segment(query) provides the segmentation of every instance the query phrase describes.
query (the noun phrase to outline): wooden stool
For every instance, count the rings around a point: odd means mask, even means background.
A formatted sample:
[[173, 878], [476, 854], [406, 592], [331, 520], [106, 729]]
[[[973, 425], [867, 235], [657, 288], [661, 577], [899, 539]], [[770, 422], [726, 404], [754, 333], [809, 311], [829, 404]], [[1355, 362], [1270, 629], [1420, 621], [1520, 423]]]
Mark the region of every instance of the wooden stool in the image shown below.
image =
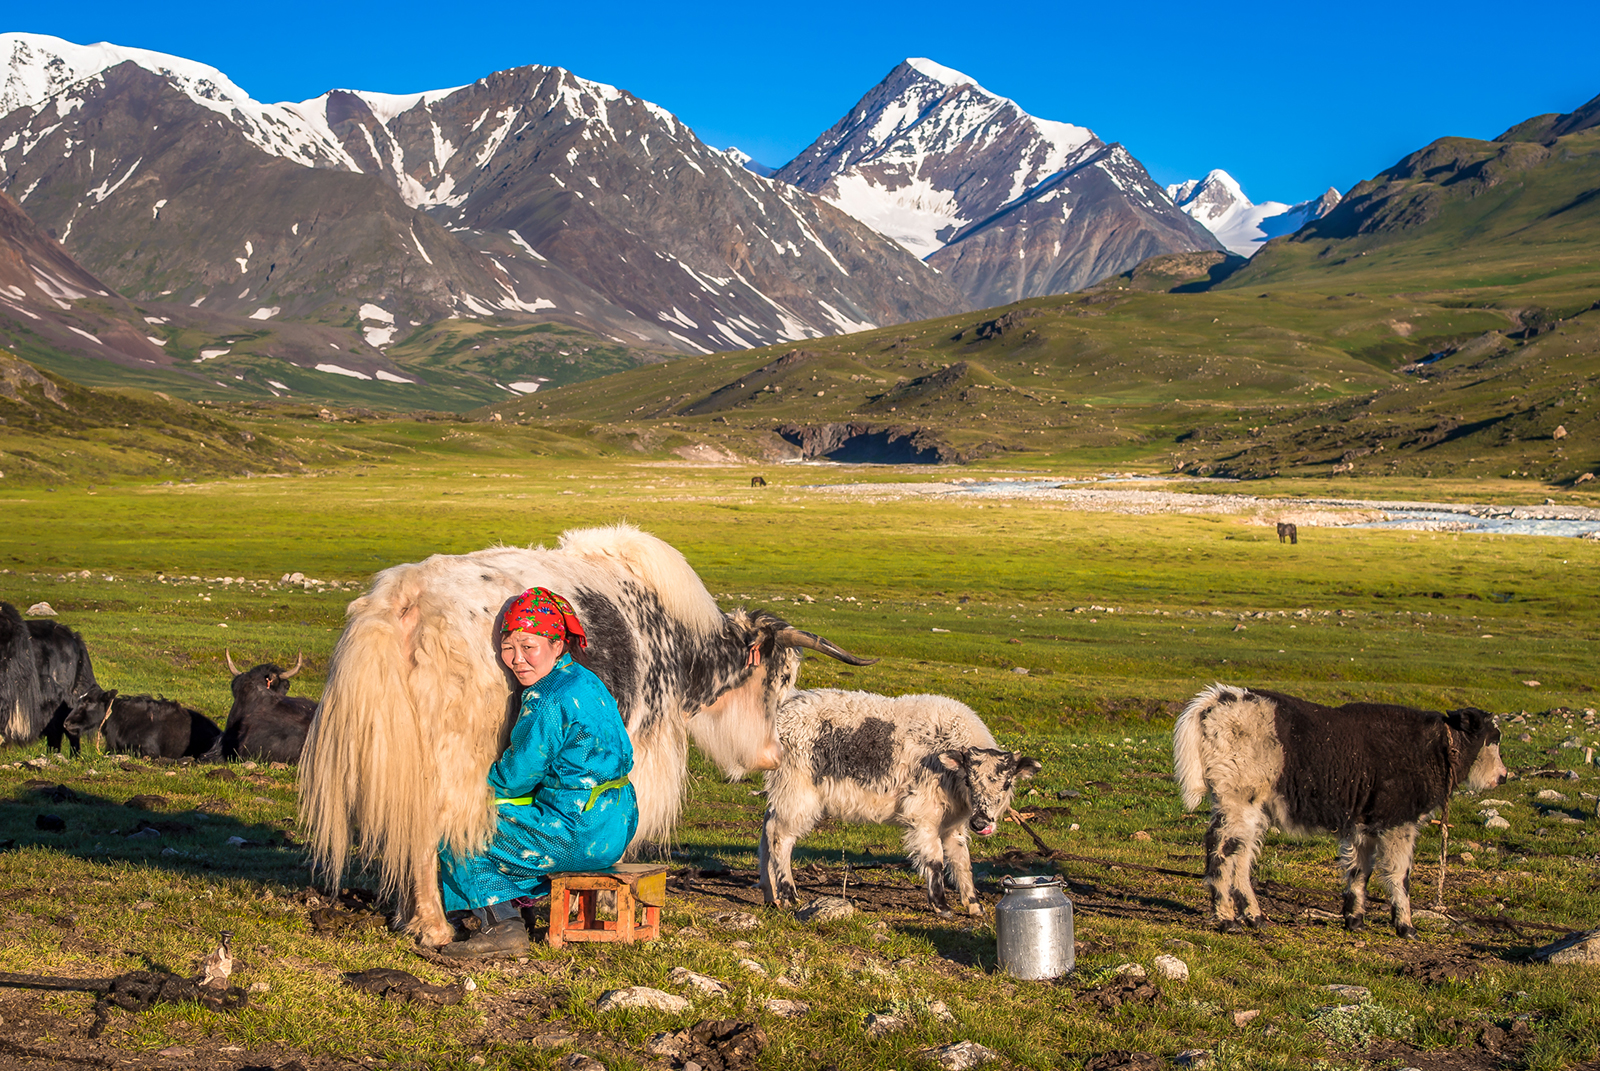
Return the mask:
[[[659, 937], [660, 913], [665, 903], [667, 865], [661, 864], [620, 863], [605, 870], [550, 874], [550, 921], [547, 939], [549, 946], [559, 948], [566, 942], [593, 941], [630, 943]], [[616, 921], [597, 919], [596, 902], [598, 893], [611, 890], [616, 896]], [[577, 912], [574, 918], [570, 901], [574, 895], [577, 899]], [[635, 908], [642, 908], [642, 920], [635, 920]]]

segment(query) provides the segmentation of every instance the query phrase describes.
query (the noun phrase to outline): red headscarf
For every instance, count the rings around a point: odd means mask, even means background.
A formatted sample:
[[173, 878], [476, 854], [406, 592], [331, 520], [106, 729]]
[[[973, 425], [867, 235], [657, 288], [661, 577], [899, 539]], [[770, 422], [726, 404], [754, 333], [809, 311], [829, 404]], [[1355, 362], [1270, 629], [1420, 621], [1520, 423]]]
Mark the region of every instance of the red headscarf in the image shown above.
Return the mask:
[[534, 587], [517, 596], [504, 611], [503, 631], [507, 633], [520, 630], [552, 639], [564, 641], [569, 647], [586, 648], [587, 640], [584, 628], [566, 599], [544, 588]]

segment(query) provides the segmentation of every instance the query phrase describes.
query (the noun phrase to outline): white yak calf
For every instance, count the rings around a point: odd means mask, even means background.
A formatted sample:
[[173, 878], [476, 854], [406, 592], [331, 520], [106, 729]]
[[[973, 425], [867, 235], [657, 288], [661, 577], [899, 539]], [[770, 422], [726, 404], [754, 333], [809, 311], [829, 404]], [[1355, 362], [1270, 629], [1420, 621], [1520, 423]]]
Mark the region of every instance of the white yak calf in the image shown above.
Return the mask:
[[1010, 806], [1016, 780], [1030, 778], [1042, 767], [1037, 760], [998, 748], [992, 734], [968, 706], [948, 697], [925, 695], [889, 697], [863, 692], [821, 689], [797, 692], [778, 709], [776, 731], [785, 753], [777, 768], [766, 775], [768, 807], [759, 849], [760, 885], [767, 904], [792, 904], [798, 899], [790, 861], [794, 844], [826, 817], [859, 822], [893, 822], [906, 827], [904, 843], [911, 862], [925, 880], [930, 904], [939, 915], [951, 916], [945, 891], [947, 881], [954, 885], [963, 907], [971, 914], [982, 914], [974, 889], [967, 833], [990, 836]]

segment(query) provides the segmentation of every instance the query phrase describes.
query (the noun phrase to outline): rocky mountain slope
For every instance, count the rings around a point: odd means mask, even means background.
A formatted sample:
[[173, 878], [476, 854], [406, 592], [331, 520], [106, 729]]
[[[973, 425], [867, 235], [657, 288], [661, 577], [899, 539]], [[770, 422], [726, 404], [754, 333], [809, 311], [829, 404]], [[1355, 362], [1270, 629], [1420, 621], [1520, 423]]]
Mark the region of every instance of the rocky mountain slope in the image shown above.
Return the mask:
[[166, 300], [262, 320], [288, 318], [333, 324], [356, 319], [379, 349], [421, 324], [451, 317], [563, 322], [635, 344], [701, 351], [804, 338], [947, 312], [961, 299], [936, 273], [847, 214], [790, 186], [764, 179], [707, 145], [661, 107], [557, 68], [529, 67], [494, 74], [465, 87], [404, 96], [338, 90], [299, 104], [261, 104], [217, 71], [186, 60], [108, 45], [80, 46], [37, 35], [1, 34], [0, 175], [19, 203], [89, 267], [138, 301]]
[[1337, 190], [1330, 188], [1320, 197], [1293, 205], [1272, 201], [1255, 204], [1250, 201], [1237, 181], [1226, 171], [1215, 169], [1204, 178], [1166, 186], [1166, 192], [1177, 207], [1198, 221], [1215, 235], [1229, 251], [1248, 258], [1270, 238], [1293, 233], [1312, 220], [1320, 218], [1336, 207], [1341, 198]]
[[125, 366], [165, 366], [172, 362], [164, 350], [165, 340], [154, 336], [135, 309], [70, 256], [18, 207], [13, 199], [0, 192], [0, 337], [17, 349], [25, 342], [47, 346], [80, 356], [109, 361]]
[[1121, 145], [1107, 145], [1086, 128], [1032, 117], [1014, 102], [987, 91], [964, 74], [925, 59], [907, 59], [804, 152], [778, 170], [777, 177], [823, 197], [927, 260], [955, 283], [973, 308], [1082, 287], [1160, 253], [1222, 248], [1210, 232], [1179, 211], [1139, 163]]

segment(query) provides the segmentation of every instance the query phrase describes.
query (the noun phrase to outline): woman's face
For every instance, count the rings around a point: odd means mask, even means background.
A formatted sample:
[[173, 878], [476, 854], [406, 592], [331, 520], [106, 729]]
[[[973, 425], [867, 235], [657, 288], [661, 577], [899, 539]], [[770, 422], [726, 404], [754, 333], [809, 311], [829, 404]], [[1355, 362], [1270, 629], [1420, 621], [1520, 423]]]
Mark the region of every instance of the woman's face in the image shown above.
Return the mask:
[[519, 630], [505, 635], [501, 645], [501, 658], [521, 685], [526, 687], [548, 675], [564, 651], [564, 642], [524, 631]]

